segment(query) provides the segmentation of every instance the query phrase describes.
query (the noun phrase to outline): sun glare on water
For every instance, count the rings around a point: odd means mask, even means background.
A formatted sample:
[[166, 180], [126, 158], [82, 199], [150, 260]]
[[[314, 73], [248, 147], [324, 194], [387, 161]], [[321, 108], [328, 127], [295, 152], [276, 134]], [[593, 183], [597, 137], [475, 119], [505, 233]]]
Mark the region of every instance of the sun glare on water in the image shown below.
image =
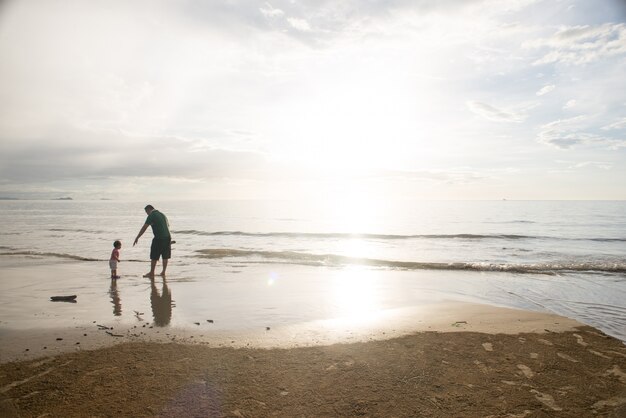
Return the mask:
[[[332, 291], [332, 302], [337, 308], [337, 316], [348, 320], [353, 323], [369, 319], [376, 315], [380, 308], [377, 281], [377, 275], [363, 265], [351, 264], [334, 273], [331, 281]], [[334, 229], [347, 233], [356, 235], [343, 241], [335, 250], [340, 254], [357, 259], [364, 259], [371, 258], [370, 249], [367, 238], [361, 235], [376, 232], [379, 227], [379, 211], [376, 205], [354, 196], [346, 196], [334, 209]]]

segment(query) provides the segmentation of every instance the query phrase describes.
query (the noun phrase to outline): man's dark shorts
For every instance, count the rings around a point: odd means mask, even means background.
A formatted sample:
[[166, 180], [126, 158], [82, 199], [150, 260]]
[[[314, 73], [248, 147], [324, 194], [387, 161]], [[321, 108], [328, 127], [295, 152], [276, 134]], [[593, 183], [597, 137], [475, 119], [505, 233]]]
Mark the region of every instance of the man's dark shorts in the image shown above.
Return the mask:
[[150, 257], [151, 260], [158, 260], [161, 256], [163, 260], [164, 259], [171, 259], [171, 238], [153, 238], [151, 246]]

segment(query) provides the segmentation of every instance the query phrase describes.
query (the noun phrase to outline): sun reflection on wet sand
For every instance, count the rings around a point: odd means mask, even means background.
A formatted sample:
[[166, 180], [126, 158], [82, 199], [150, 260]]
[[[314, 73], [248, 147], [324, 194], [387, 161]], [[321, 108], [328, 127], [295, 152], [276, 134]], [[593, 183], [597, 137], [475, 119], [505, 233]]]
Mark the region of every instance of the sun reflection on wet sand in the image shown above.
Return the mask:
[[269, 273], [269, 276], [267, 282], [267, 286], [270, 287], [274, 285], [277, 281], [279, 277], [278, 273], [277, 273], [273, 271]]
[[331, 279], [332, 293], [332, 303], [337, 307], [337, 317], [356, 324], [363, 321], [369, 321], [375, 318], [380, 312], [380, 303], [377, 291], [377, 280], [376, 276], [369, 274], [361, 267], [349, 267], [335, 273]]

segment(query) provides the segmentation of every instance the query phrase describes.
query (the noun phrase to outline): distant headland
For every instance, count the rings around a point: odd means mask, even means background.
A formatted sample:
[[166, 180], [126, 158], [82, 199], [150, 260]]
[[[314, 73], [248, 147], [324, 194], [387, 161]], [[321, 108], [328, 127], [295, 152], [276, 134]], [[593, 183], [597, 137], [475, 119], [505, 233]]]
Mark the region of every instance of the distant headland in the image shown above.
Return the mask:
[[49, 199], [26, 198], [13, 197], [0, 196], [0, 201], [5, 201], [30, 200], [54, 200], [67, 201], [71, 201], [74, 199], [71, 197], [64, 197]]

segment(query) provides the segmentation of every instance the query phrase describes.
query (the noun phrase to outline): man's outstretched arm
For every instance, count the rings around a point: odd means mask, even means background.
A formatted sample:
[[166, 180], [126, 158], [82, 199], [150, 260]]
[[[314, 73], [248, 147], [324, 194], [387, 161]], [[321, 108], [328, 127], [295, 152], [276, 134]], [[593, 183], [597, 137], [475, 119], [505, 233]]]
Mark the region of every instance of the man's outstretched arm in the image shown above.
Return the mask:
[[133, 245], [134, 247], [137, 243], [139, 239], [144, 233], [149, 226], [149, 224], [144, 224], [134, 241]]

